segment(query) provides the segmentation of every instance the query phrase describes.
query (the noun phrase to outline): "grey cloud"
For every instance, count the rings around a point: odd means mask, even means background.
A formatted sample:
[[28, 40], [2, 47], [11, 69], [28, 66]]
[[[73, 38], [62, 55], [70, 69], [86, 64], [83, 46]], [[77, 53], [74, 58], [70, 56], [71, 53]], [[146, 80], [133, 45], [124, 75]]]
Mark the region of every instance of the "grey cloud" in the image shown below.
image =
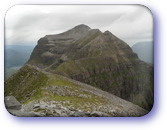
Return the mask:
[[[37, 9], [32, 11], [28, 11], [23, 14], [17, 14], [20, 16], [16, 16], [15, 22], [13, 23], [9, 21], [6, 21], [10, 24], [7, 24], [6, 29], [7, 30], [6, 37], [7, 41], [12, 44], [30, 43], [35, 44], [39, 38], [44, 36], [48, 34], [53, 34], [60, 33], [69, 29], [79, 24], [86, 24], [92, 28], [98, 28], [103, 31], [108, 30], [109, 30], [114, 33], [119, 37], [128, 41], [127, 39], [134, 39], [134, 41], [140, 39], [145, 39], [150, 37], [150, 27], [142, 27], [144, 22], [142, 22], [143, 16], [144, 16], [146, 12], [137, 6], [136, 9], [131, 12], [126, 10], [122, 11], [121, 8], [112, 8], [109, 6], [87, 6], [87, 8], [85, 4], [85, 6], [75, 7], [71, 6], [71, 7], [67, 9], [66, 6], [61, 9], [57, 10], [53, 8], [50, 12], [46, 13], [42, 12], [37, 8]], [[7, 19], [12, 21], [14, 19]], [[132, 34], [130, 31], [131, 29], [133, 32]]]
[[[48, 30], [53, 29], [55, 27], [59, 29], [64, 28], [64, 25], [69, 27], [75, 23], [87, 23], [91, 25], [109, 25], [123, 15], [122, 13], [114, 14], [109, 13], [105, 14], [102, 13], [98, 14], [99, 13], [91, 14], [87, 14], [83, 13], [79, 15], [75, 12], [76, 13], [69, 13], [71, 14], [63, 13], [65, 14], [59, 13], [55, 13], [45, 14], [39, 13], [33, 14], [29, 14], [20, 18], [14, 26], [13, 29], [17, 29], [17, 30], [28, 27], [35, 27]], [[44, 26], [41, 26], [42, 25]]]

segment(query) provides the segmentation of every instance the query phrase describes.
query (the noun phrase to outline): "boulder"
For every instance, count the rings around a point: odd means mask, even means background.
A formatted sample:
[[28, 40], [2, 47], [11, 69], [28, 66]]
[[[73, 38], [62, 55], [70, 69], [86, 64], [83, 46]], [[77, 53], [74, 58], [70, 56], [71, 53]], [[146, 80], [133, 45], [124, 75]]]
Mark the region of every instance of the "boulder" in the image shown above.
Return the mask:
[[40, 104], [34, 104], [33, 109], [35, 109], [40, 108]]
[[92, 117], [109, 117], [109, 115], [103, 112], [98, 111], [94, 111], [89, 115]]
[[9, 112], [10, 113], [15, 116], [20, 117], [38, 117], [43, 116], [38, 113], [33, 112], [29, 112], [21, 110], [14, 110], [10, 109], [8, 110]]
[[5, 105], [7, 109], [18, 110], [19, 110], [23, 107], [22, 106], [18, 100], [17, 102], [17, 99], [13, 96], [6, 96], [4, 100], [5, 101]]
[[73, 112], [73, 113], [68, 116], [70, 117], [87, 117], [87, 113], [86, 113], [82, 111], [75, 111], [77, 112]]

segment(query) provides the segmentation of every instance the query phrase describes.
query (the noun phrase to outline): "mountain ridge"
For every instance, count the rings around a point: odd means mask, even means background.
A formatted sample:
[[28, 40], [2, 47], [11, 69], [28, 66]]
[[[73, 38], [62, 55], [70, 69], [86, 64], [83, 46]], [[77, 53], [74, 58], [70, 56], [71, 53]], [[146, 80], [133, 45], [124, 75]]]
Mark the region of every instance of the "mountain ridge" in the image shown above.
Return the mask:
[[[40, 69], [35, 66], [26, 65], [15, 74], [9, 78], [5, 85], [6, 86], [5, 93], [6, 96], [12, 95], [15, 96], [18, 101], [22, 103], [22, 110], [19, 112], [8, 110], [12, 113], [18, 117], [21, 111], [35, 113], [35, 115], [42, 116], [97, 116], [143, 116], [149, 112], [140, 107], [122, 99], [107, 92], [103, 91], [99, 89], [83, 83], [58, 75], [53, 74]], [[21, 80], [21, 82], [13, 84], [16, 77]], [[12, 87], [9, 86], [12, 84]], [[23, 86], [24, 83], [24, 88]]]

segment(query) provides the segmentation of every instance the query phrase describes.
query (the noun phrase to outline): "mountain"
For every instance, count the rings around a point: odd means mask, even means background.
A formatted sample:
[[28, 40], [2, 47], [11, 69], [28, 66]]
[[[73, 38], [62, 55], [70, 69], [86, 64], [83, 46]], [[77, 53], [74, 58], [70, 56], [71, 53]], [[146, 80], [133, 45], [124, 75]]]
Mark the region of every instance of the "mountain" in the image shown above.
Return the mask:
[[[109, 31], [102, 32], [98, 29], [92, 29], [86, 25], [81, 24], [63, 33], [54, 35], [47, 35], [39, 40], [37, 45], [34, 49], [27, 63], [15, 74], [5, 81], [5, 96], [13, 96], [23, 104], [24, 109], [32, 110], [37, 105], [40, 110], [46, 114], [48, 110], [52, 106], [56, 107], [53, 102], [59, 103], [61, 110], [67, 110], [67, 106], [71, 106], [79, 112], [81, 103], [83, 106], [82, 111], [86, 111], [91, 113], [98, 108], [104, 106], [104, 110], [96, 110], [108, 115], [113, 117], [115, 112], [117, 117], [118, 116], [130, 115], [131, 116], [143, 115], [144, 109], [151, 110], [153, 103], [153, 67], [145, 62], [141, 61], [128, 45], [128, 44], [118, 38]], [[114, 109], [118, 108], [120, 109], [110, 113], [106, 111], [112, 110], [112, 106]], [[103, 104], [104, 99], [98, 98], [102, 96], [108, 101]], [[89, 94], [94, 92], [98, 99], [94, 99], [94, 95]], [[85, 88], [85, 84], [89, 84], [90, 87]], [[85, 89], [82, 91], [78, 90], [80, 87]], [[83, 84], [78, 86], [77, 87], [76, 83]], [[44, 107], [42, 106], [47, 106], [48, 103], [49, 108]], [[78, 96], [78, 92], [83, 96]], [[99, 91], [104, 94], [99, 95]], [[115, 96], [117, 100], [113, 100]], [[92, 110], [87, 110], [88, 107]], [[93, 105], [94, 103], [99, 105]], [[66, 106], [62, 104], [67, 104]], [[87, 104], [86, 106], [82, 104]], [[133, 112], [130, 111], [131, 108]], [[51, 108], [51, 112], [53, 112]]]
[[5, 46], [5, 67], [8, 68], [13, 67], [20, 66], [24, 65], [29, 58], [32, 52], [34, 47], [32, 46], [16, 45], [9, 45]]
[[92, 29], [85, 25], [79, 25], [63, 33], [56, 35], [47, 35], [39, 40], [37, 45], [32, 53], [28, 62], [28, 64], [34, 65], [47, 71], [65, 76], [76, 80], [82, 82], [89, 84], [127, 100], [149, 110], [152, 108], [153, 100], [153, 68], [148, 64], [140, 60], [137, 56], [132, 50], [126, 43], [115, 36], [111, 32], [107, 31], [103, 33], [98, 29]]
[[143, 116], [149, 112], [140, 107], [122, 99], [107, 92], [101, 90], [92, 86], [77, 81], [55, 74], [49, 73], [38, 68], [34, 66], [29, 65], [25, 65], [16, 73], [8, 79], [5, 83], [5, 96], [10, 95], [15, 96], [18, 101], [22, 103], [22, 110], [14, 110], [8, 109], [9, 112], [16, 116], [72, 116], [76, 117], [81, 116], [89, 117], [100, 116]]
[[29, 59], [34, 47], [32, 46], [16, 45], [6, 45], [5, 48], [5, 77], [7, 78], [14, 73], [22, 66], [25, 64], [28, 60]]
[[154, 47], [153, 42], [149, 41], [144, 41], [146, 42], [141, 42], [137, 43], [132, 46], [132, 50], [136, 53], [137, 53], [137, 54], [141, 60], [142, 60], [148, 63], [153, 64], [154, 60], [153, 62], [154, 57], [153, 59], [154, 53], [153, 54], [154, 50]]
[[34, 47], [33, 45], [5, 45], [5, 50], [11, 49], [16, 51], [19, 52], [26, 53], [30, 53], [30, 55]]

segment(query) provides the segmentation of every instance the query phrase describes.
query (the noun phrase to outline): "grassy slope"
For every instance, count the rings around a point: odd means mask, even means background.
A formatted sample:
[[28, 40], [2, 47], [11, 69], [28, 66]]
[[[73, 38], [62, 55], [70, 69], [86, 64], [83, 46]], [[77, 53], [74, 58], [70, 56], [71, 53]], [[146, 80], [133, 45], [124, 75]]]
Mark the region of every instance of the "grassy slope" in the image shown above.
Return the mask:
[[[10, 95], [14, 95], [19, 101], [23, 103], [27, 103], [30, 101], [39, 99], [43, 97], [44, 97], [51, 100], [59, 100], [63, 101], [64, 100], [68, 100], [74, 103], [81, 103], [84, 101], [91, 103], [101, 103], [105, 102], [104, 100], [94, 95], [87, 92], [81, 91], [80, 92], [78, 88], [81, 88], [82, 86], [72, 83], [74, 82], [68, 81], [57, 75], [54, 75], [37, 71], [37, 70], [30, 66], [26, 65], [17, 73], [8, 79], [5, 83], [5, 96]], [[62, 97], [61, 95], [55, 94], [48, 88], [52, 86], [56, 86], [61, 87], [64, 91], [65, 93], [65, 89], [69, 89], [72, 93], [72, 91], [77, 91], [78, 94], [82, 94], [91, 96], [92, 97], [85, 100], [83, 99], [85, 98], [75, 98], [75, 95], [74, 97], [69, 94], [66, 95]], [[67, 86], [69, 87], [64, 87]]]
[[113, 110], [114, 108], [114, 112], [120, 116], [130, 115], [131, 116], [135, 116], [144, 115], [142, 114], [147, 112], [146, 111], [139, 107], [133, 104], [108, 93], [90, 86], [58, 75], [40, 71], [38, 69], [28, 65], [25, 65], [24, 67], [11, 77], [7, 80], [5, 82], [5, 96], [11, 95], [15, 96], [17, 100], [24, 104], [28, 104], [29, 103], [36, 100], [51, 101], [57, 101], [63, 104], [63, 106], [67, 107], [67, 108], [72, 106], [76, 109], [80, 109], [86, 111], [91, 111], [95, 110], [100, 109], [108, 114], [113, 115]]
[[10, 77], [5, 81], [5, 96], [10, 95], [14, 95], [17, 99], [18, 100], [23, 103], [24, 102], [28, 100], [30, 96], [36, 95], [36, 94], [40, 88], [44, 86], [46, 81], [48, 80], [48, 77], [44, 74], [41, 72], [40, 72], [33, 68], [30, 68], [29, 66], [25, 66], [22, 68], [16, 73]]

